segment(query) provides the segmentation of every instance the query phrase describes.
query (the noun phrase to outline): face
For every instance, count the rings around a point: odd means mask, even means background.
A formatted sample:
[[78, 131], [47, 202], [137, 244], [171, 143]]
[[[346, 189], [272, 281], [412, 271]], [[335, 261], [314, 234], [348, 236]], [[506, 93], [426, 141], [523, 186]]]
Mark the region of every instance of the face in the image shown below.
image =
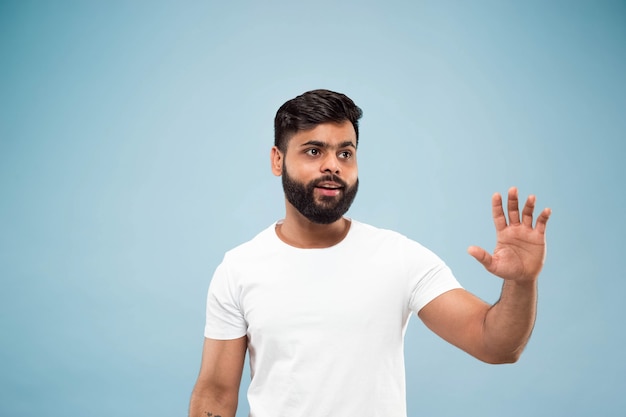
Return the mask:
[[358, 188], [358, 172], [356, 158], [356, 134], [350, 121], [340, 124], [332, 123], [320, 124], [313, 129], [296, 133], [289, 141], [284, 154], [276, 148], [272, 148], [272, 168], [274, 173], [281, 176], [286, 199], [291, 206], [313, 223], [330, 224], [340, 219], [347, 211], [355, 198]]

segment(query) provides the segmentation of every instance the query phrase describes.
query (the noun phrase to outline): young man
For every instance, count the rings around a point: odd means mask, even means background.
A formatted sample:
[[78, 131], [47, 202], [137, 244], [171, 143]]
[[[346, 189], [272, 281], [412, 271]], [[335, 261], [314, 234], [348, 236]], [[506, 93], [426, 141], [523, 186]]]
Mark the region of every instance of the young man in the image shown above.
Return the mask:
[[403, 347], [404, 332], [410, 315], [416, 312], [429, 328], [444, 339], [488, 364], [516, 362], [531, 335], [536, 313], [537, 279], [545, 258], [545, 231], [550, 209], [541, 211], [533, 228], [534, 195], [528, 198], [520, 215], [516, 188], [509, 189], [506, 219], [500, 195], [494, 194], [492, 201], [497, 243], [493, 255], [475, 246], [467, 250], [490, 272], [504, 279], [500, 301], [491, 306], [461, 288], [447, 266], [432, 252], [398, 233], [379, 229], [344, 217], [358, 190], [357, 156], [359, 108], [345, 95], [325, 90], [310, 91], [283, 104], [275, 117], [275, 144], [271, 151], [271, 171], [282, 179], [286, 203], [286, 217], [267, 228], [250, 241], [226, 253], [212, 279], [208, 295], [204, 346], [200, 373], [191, 397], [190, 416], [234, 417], [245, 355], [249, 349], [252, 377], [248, 395], [251, 417], [302, 417], [379, 415], [389, 417], [406, 417]]

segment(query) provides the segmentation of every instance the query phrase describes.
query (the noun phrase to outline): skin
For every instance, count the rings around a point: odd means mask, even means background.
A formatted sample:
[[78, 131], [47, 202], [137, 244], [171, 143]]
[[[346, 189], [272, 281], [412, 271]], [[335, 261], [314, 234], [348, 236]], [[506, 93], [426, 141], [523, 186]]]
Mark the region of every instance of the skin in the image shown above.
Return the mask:
[[205, 338], [204, 342], [201, 367], [199, 375], [191, 396], [189, 411], [189, 417], [235, 417], [238, 403], [238, 396], [247, 346], [247, 338], [245, 337], [232, 340], [217, 340]]
[[[356, 136], [353, 126], [348, 122], [340, 124], [330, 123], [319, 125], [312, 130], [295, 133], [288, 143], [287, 152], [283, 153], [276, 146], [271, 149], [271, 166], [273, 174], [277, 176], [283, 175], [283, 163], [292, 177], [304, 183], [308, 183], [325, 175], [332, 174], [337, 175], [350, 186], [354, 185], [358, 177], [358, 170], [356, 156]], [[278, 236], [287, 243], [293, 246], [301, 248], [322, 248], [334, 245], [341, 241], [348, 232], [350, 224], [348, 220], [344, 218], [328, 225], [313, 223], [300, 213], [295, 207], [286, 200], [286, 215], [284, 220], [277, 230]], [[319, 189], [315, 189], [316, 203], [322, 204], [320, 197], [334, 193]], [[341, 191], [336, 191], [337, 197]]]
[[484, 266], [486, 270], [504, 280], [500, 300], [491, 306], [464, 290], [453, 290], [441, 295], [425, 306], [418, 314], [425, 324], [439, 336], [477, 358], [488, 363], [511, 363], [518, 360], [529, 339], [535, 322], [537, 297], [537, 279], [544, 263], [546, 249], [545, 236], [546, 224], [551, 213], [550, 209], [544, 209], [539, 215], [533, 228], [533, 215], [535, 203], [535, 196], [530, 195], [525, 204], [520, 217], [517, 188], [513, 187], [508, 190], [508, 222], [503, 209], [501, 195], [496, 193], [492, 198], [492, 211], [496, 232], [496, 246], [492, 255], [477, 246], [468, 247], [468, 252]]
[[[507, 197], [507, 214], [505, 214], [501, 195], [496, 193], [492, 198], [492, 213], [496, 231], [496, 244], [493, 254], [477, 246], [468, 247], [468, 253], [484, 266], [487, 271], [503, 279], [504, 283], [499, 301], [490, 305], [463, 289], [450, 290], [436, 298], [420, 310], [418, 315], [431, 330], [447, 341], [484, 362], [496, 364], [514, 362], [518, 360], [530, 337], [536, 317], [537, 281], [545, 259], [546, 246], [545, 239], [546, 225], [551, 212], [548, 208], [540, 212], [534, 225], [535, 196], [528, 197], [520, 214], [517, 188], [511, 187]], [[323, 123], [311, 130], [296, 133], [289, 141], [286, 153], [273, 146], [270, 157], [272, 173], [281, 176], [285, 165], [291, 177], [305, 184], [331, 173], [353, 186], [358, 177], [356, 154], [356, 135], [351, 123]], [[234, 417], [247, 344], [246, 336], [235, 340], [219, 340], [205, 339], [201, 369], [191, 400], [190, 417], [208, 416]], [[284, 221], [276, 229], [278, 237], [288, 244], [301, 248], [324, 248], [337, 244], [347, 235], [350, 225], [349, 220], [342, 218], [331, 224], [323, 225], [312, 223], [285, 200], [286, 212]], [[342, 191], [315, 190], [317, 203], [322, 203], [321, 197], [337, 195]]]

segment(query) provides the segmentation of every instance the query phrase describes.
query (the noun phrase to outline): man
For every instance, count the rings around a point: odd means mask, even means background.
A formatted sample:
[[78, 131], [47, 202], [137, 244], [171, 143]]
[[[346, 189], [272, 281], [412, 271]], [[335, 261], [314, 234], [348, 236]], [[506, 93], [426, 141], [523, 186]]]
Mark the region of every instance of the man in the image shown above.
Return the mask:
[[545, 258], [545, 231], [550, 209], [541, 211], [533, 228], [534, 195], [528, 198], [520, 215], [516, 188], [509, 189], [506, 219], [500, 195], [494, 194], [492, 201], [497, 243], [493, 255], [475, 246], [467, 250], [490, 272], [504, 279], [501, 299], [491, 306], [461, 288], [448, 267], [437, 256], [419, 244], [395, 232], [378, 229], [344, 216], [358, 191], [357, 157], [359, 108], [345, 95], [325, 90], [310, 91], [283, 104], [275, 117], [275, 144], [271, 151], [271, 171], [282, 178], [286, 207], [285, 217], [246, 243], [226, 253], [211, 282], [207, 300], [207, 314], [201, 370], [191, 398], [190, 416], [231, 417], [235, 415], [246, 349], [250, 354], [252, 377], [248, 395], [251, 417], [381, 416], [406, 417], [403, 341], [408, 318], [414, 311], [435, 334], [488, 364], [516, 362], [531, 335], [536, 313], [537, 279]]

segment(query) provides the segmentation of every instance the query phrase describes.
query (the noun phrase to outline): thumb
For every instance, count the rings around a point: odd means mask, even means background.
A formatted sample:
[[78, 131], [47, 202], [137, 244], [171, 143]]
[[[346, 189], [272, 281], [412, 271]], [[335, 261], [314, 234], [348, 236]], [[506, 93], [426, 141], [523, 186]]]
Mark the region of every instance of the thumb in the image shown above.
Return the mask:
[[470, 246], [467, 250], [467, 252], [485, 267], [489, 271], [492, 263], [492, 257], [487, 251], [480, 247], [476, 246]]

